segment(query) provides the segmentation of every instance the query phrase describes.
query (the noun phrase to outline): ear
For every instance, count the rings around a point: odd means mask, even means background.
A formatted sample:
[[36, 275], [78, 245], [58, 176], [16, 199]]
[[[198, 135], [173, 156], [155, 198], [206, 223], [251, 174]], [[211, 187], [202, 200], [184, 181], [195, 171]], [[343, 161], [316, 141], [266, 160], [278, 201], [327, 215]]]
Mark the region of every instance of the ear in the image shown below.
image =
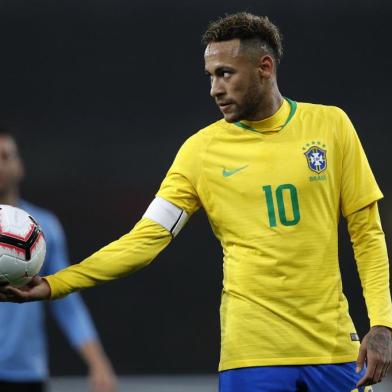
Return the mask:
[[269, 79], [270, 78], [274, 75], [275, 75], [275, 64], [274, 60], [271, 55], [266, 54], [261, 57], [260, 58], [258, 62], [258, 69], [260, 77]]

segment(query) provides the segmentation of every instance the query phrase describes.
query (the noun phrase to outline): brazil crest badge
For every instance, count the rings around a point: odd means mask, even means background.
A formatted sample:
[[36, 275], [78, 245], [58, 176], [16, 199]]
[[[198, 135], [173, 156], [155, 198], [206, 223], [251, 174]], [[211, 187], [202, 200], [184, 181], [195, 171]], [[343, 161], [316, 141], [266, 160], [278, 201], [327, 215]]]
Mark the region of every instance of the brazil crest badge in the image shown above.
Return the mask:
[[320, 173], [326, 169], [327, 165], [327, 159], [326, 155], [327, 151], [317, 146], [314, 145], [310, 147], [309, 148], [304, 154], [307, 159], [307, 162], [310, 169], [311, 170], [319, 174]]

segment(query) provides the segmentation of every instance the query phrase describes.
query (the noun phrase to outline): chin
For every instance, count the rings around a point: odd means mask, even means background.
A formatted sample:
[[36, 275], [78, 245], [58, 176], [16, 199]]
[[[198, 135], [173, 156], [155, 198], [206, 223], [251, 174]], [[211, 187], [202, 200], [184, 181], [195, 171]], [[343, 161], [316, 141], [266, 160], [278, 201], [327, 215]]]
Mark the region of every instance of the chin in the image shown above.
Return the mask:
[[228, 114], [223, 114], [224, 116], [225, 121], [229, 123], [233, 123], [237, 122], [241, 120], [240, 116], [239, 116], [235, 113], [226, 113]]

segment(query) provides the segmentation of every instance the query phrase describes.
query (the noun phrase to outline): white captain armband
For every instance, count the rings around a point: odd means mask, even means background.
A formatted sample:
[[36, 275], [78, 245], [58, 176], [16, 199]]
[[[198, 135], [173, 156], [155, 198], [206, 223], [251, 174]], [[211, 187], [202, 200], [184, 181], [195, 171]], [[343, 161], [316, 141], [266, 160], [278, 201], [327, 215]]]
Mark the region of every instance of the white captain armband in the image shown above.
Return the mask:
[[158, 196], [151, 202], [151, 203], [144, 214], [143, 217], [147, 218], [157, 223], [169, 231], [174, 237], [178, 234], [185, 224], [188, 218], [188, 214], [183, 210], [179, 208], [173, 204]]

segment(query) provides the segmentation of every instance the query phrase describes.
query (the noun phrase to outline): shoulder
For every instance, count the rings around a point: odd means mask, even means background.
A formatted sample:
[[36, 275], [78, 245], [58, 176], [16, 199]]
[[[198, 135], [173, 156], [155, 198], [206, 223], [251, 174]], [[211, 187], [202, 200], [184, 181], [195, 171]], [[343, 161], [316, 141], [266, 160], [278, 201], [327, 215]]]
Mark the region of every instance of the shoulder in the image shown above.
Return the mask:
[[348, 135], [354, 135], [355, 131], [354, 127], [349, 117], [342, 108], [335, 106], [300, 102], [298, 105], [298, 119], [304, 123], [311, 124], [317, 128], [321, 129], [325, 129], [325, 131], [334, 135], [339, 145], [342, 142], [341, 137], [345, 138]]
[[199, 176], [204, 159], [205, 153], [209, 146], [215, 135], [223, 129], [220, 125], [220, 120], [203, 128], [198, 131], [191, 136], [187, 138], [178, 151], [170, 170], [169, 173], [180, 173], [195, 182]]
[[300, 115], [310, 115], [319, 116], [331, 119], [341, 120], [348, 117], [344, 110], [339, 107], [330, 105], [317, 104], [313, 103], [297, 102], [298, 111]]
[[186, 139], [180, 148], [177, 154], [176, 161], [185, 159], [189, 162], [190, 161], [194, 162], [200, 159], [210, 143], [218, 133], [224, 130], [222, 126], [222, 119], [205, 127], [201, 129]]
[[183, 146], [190, 148], [195, 148], [199, 149], [207, 146], [212, 139], [220, 132], [224, 129], [222, 125], [225, 120], [219, 120], [199, 130], [191, 136], [184, 142]]

